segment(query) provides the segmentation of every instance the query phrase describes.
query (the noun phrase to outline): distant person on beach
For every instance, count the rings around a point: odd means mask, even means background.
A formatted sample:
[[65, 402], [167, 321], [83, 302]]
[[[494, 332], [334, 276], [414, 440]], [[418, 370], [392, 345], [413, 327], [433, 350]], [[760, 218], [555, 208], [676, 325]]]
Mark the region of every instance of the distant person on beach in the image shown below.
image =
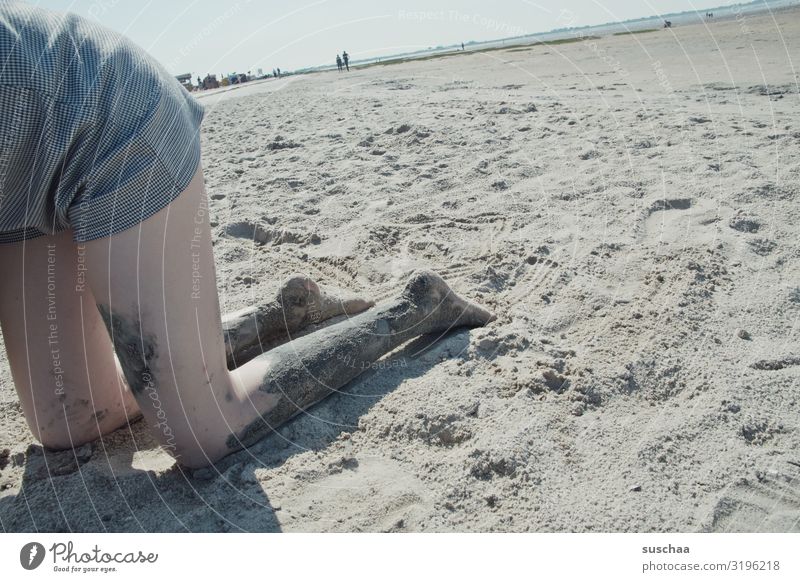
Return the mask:
[[462, 51], [466, 50], [465, 49], [464, 43], [462, 41], [461, 46]]
[[[348, 383], [388, 353], [420, 334], [442, 334], [457, 326], [481, 326], [494, 319], [492, 313], [456, 295], [436, 273], [415, 272], [397, 298], [375, 308], [370, 300], [327, 292], [306, 275], [294, 275], [283, 282], [274, 296], [261, 295], [262, 303], [221, 317], [212, 244], [213, 232], [201, 162], [200, 127], [205, 109], [156, 60], [124, 37], [78, 16], [51, 13], [28, 3], [0, 2], [0, 117], [0, 271], [0, 323], [17, 395], [30, 430], [46, 449], [70, 449], [91, 442], [142, 416], [164, 449], [186, 467], [203, 467], [274, 432], [279, 426]], [[350, 318], [293, 340], [301, 330], [341, 314]], [[264, 353], [261, 345], [290, 340]]]
[[343, 51], [342, 55], [342, 59], [347, 71], [349, 71], [349, 56], [347, 52]]
[[343, 68], [343, 62], [340, 56], [337, 54], [336, 58], [336, 62], [337, 66], [339, 72], [342, 72]]
[[276, 69], [278, 78], [282, 77], [281, 76], [281, 70], [282, 69], [278, 68]]

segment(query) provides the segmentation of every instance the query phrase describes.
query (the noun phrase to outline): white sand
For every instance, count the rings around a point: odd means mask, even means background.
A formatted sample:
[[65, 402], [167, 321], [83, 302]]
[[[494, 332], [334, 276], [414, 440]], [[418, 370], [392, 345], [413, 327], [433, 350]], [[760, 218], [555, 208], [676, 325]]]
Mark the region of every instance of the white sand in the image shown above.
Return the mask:
[[[795, 58], [800, 55], [800, 10], [769, 15], [578, 43], [487, 52], [296, 78], [277, 91], [233, 91], [207, 104], [204, 165], [218, 233], [215, 247], [224, 307], [231, 310], [260, 300], [291, 272], [309, 273], [322, 283], [360, 291], [380, 300], [393, 296], [414, 268], [435, 268], [462, 294], [492, 306], [501, 317], [486, 329], [456, 332], [436, 343], [425, 337], [247, 452], [234, 454], [215, 468], [184, 476], [152, 440], [141, 422], [79, 452], [43, 456], [22, 420], [5, 360], [2, 374], [0, 446], [10, 453], [0, 459], [0, 519], [5, 530], [560, 531], [800, 531], [800, 346], [796, 330], [800, 313], [800, 185], [800, 100]], [[258, 224], [264, 245], [236, 237], [238, 223]]]

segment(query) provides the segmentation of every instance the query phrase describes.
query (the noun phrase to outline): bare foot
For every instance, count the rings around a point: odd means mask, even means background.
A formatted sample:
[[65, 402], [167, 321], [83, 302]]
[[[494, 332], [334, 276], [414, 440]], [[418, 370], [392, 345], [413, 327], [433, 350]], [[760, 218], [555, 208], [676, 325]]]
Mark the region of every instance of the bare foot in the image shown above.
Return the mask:
[[494, 314], [477, 304], [458, 296], [438, 274], [432, 271], [416, 271], [411, 277], [402, 294], [402, 298], [407, 300], [414, 306], [420, 309], [426, 314], [425, 327], [430, 327], [431, 331], [437, 331], [461, 326], [472, 327], [482, 327], [497, 318]]
[[286, 326], [287, 330], [292, 331], [298, 330], [310, 324], [315, 324], [340, 315], [354, 315], [374, 306], [374, 302], [348, 293], [340, 294], [320, 288], [314, 280], [309, 277], [301, 275], [293, 275], [284, 282], [278, 292], [276, 299], [283, 309]]

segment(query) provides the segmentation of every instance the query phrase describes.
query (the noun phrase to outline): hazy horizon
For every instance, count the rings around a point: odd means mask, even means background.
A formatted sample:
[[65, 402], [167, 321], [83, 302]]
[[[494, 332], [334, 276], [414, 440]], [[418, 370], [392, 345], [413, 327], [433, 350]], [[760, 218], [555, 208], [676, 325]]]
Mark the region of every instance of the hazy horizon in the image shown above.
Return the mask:
[[53, 10], [74, 12], [128, 36], [160, 61], [173, 74], [188, 73], [200, 75], [251, 71], [254, 75], [260, 67], [266, 73], [277, 67], [287, 71], [333, 63], [336, 54], [346, 49], [354, 60], [426, 49], [430, 47], [532, 34], [569, 26], [585, 26], [742, 3], [734, 1], [710, 0], [701, 4], [686, 0], [665, 0], [641, 3], [628, 0], [608, 0], [602, 3], [589, 0], [566, 0], [557, 3], [544, 0], [501, 0], [488, 7], [478, 0], [441, 0], [397, 2], [357, 0], [338, 2], [315, 0], [302, 3], [240, 1], [226, 4], [203, 0], [178, 0], [164, 4], [149, 0], [142, 3], [124, 3], [119, 0], [76, 0], [66, 3], [55, 0], [31, 0], [30, 4]]

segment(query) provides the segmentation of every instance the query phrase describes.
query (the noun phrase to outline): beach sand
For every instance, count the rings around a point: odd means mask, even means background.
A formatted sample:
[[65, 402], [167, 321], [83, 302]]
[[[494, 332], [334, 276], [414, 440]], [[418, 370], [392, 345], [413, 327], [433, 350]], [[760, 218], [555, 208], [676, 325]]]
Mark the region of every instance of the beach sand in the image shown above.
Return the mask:
[[0, 526], [16, 531], [800, 531], [800, 345], [797, 328], [800, 311], [800, 99], [795, 58], [800, 54], [800, 10], [579, 42], [497, 50], [297, 77], [206, 101], [203, 162], [216, 234], [215, 249], [223, 309], [231, 310], [264, 300], [292, 272], [308, 273], [324, 284], [360, 292], [381, 302], [397, 294], [413, 269], [439, 271], [457, 291], [496, 310], [499, 319], [485, 328], [417, 340], [251, 449], [230, 456], [213, 468], [186, 473], [158, 448], [140, 421], [76, 452], [44, 453], [25, 426], [3, 355], [0, 397]]

